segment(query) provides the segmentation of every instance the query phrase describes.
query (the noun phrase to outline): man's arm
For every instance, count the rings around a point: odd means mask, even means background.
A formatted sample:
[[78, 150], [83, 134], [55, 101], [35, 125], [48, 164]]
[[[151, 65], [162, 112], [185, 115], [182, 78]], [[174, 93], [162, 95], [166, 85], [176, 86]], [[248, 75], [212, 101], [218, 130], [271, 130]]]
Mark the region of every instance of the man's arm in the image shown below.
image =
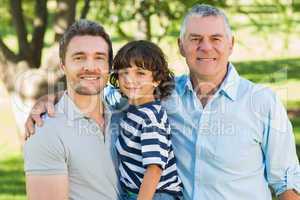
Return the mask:
[[268, 101], [269, 106], [268, 116], [265, 121], [264, 141], [262, 146], [265, 155], [266, 169], [266, 173], [268, 182], [273, 189], [280, 200], [295, 200], [299, 199], [299, 195], [296, 193], [300, 191], [300, 168], [296, 150], [295, 140], [292, 126], [288, 118], [286, 110], [277, 95], [274, 95], [273, 98]]
[[279, 200], [300, 200], [300, 195], [296, 192], [293, 190], [288, 190], [284, 192], [279, 196]]
[[26, 174], [26, 182], [28, 197], [28, 199], [32, 200], [55, 199], [63, 200], [68, 199], [68, 167], [69, 153], [67, 148], [59, 135], [59, 128], [56, 123], [60, 119], [53, 119], [45, 118], [45, 122], [43, 127], [36, 127], [36, 133], [28, 139], [24, 145], [24, 170]]
[[68, 200], [68, 176], [66, 175], [27, 175], [26, 178], [26, 184], [27, 196], [28, 200], [54, 200], [52, 199], [59, 200]]

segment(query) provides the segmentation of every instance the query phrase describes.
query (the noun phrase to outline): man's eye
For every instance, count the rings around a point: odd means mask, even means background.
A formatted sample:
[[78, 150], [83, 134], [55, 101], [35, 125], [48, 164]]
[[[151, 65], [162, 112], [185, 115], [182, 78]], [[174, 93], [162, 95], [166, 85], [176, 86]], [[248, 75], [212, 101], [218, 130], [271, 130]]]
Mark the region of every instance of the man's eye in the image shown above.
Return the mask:
[[74, 56], [74, 60], [79, 61], [83, 59], [83, 57], [79, 56], [75, 57]]
[[218, 38], [213, 38], [213, 41], [220, 41], [222, 39]]
[[105, 58], [99, 56], [99, 57], [94, 58], [97, 60], [103, 60]]

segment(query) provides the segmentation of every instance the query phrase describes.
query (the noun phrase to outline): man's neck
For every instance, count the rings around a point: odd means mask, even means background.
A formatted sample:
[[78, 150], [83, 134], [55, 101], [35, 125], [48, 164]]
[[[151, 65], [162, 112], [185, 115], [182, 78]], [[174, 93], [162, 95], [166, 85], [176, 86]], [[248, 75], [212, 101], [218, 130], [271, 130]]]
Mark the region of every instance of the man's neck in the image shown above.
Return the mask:
[[215, 93], [218, 89], [224, 80], [227, 72], [227, 67], [226, 70], [222, 71], [218, 74], [214, 76], [203, 76], [191, 73], [191, 75], [190, 75], [193, 88], [193, 89], [196, 93], [198, 98], [201, 102], [203, 106], [203, 108]]
[[99, 94], [95, 95], [81, 95], [73, 91], [68, 90], [68, 94], [73, 101], [74, 103], [84, 115], [94, 120], [102, 127], [104, 126], [104, 105]]

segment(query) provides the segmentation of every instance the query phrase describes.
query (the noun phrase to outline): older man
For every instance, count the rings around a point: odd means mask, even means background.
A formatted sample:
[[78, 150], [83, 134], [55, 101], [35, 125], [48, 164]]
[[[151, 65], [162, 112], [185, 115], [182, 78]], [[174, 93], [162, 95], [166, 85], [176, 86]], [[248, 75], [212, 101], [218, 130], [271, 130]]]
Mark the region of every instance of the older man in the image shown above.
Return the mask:
[[181, 54], [185, 58], [190, 71], [190, 75], [177, 78], [176, 90], [172, 98], [165, 102], [173, 132], [173, 142], [179, 173], [184, 185], [186, 199], [209, 199], [216, 200], [220, 199], [237, 200], [272, 200], [269, 185], [282, 200], [300, 199], [296, 193], [300, 191], [300, 170], [295, 148], [295, 144], [293, 132], [285, 110], [277, 96], [271, 91], [253, 83], [239, 76], [235, 68], [228, 60], [235, 44], [227, 18], [223, 12], [211, 6], [205, 5], [195, 5], [185, 17], [178, 42]]
[[[299, 199], [300, 183], [300, 170], [295, 148], [295, 143], [291, 125], [289, 121], [285, 110], [277, 96], [270, 90], [255, 84], [239, 76], [233, 65], [228, 61], [233, 49], [234, 41], [227, 18], [223, 12], [214, 7], [207, 5], [196, 5], [185, 15], [178, 42], [181, 54], [185, 58], [190, 71], [189, 75], [178, 77], [176, 83], [176, 88], [171, 98], [162, 103], [167, 110], [172, 128], [172, 140], [176, 156], [179, 173], [184, 185], [184, 199], [203, 200], [217, 200], [221, 199], [236, 200], [271, 200], [270, 185], [281, 200], [290, 200]], [[33, 121], [40, 122], [40, 112], [36, 115], [31, 115], [28, 120], [27, 127], [31, 130]], [[38, 103], [38, 108], [45, 107], [46, 102]]]

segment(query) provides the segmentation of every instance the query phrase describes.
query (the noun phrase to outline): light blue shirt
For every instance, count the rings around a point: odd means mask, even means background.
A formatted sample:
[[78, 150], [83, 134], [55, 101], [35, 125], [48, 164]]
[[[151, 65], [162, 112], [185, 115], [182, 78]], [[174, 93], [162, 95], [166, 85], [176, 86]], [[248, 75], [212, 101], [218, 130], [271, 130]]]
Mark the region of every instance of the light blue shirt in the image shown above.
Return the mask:
[[171, 126], [172, 140], [179, 174], [184, 186], [184, 200], [219, 200], [223, 199], [230, 200], [271, 200], [271, 193], [268, 185], [272, 187], [277, 195], [288, 189], [295, 189], [300, 192], [300, 170], [299, 163], [296, 153], [295, 142], [291, 124], [287, 116], [286, 111], [279, 98], [269, 89], [249, 81], [239, 76], [233, 65], [229, 64], [227, 75], [217, 92], [204, 108], [198, 99], [190, 80], [189, 76], [182, 76], [176, 79], [176, 87], [171, 97], [162, 102], [167, 111]]

